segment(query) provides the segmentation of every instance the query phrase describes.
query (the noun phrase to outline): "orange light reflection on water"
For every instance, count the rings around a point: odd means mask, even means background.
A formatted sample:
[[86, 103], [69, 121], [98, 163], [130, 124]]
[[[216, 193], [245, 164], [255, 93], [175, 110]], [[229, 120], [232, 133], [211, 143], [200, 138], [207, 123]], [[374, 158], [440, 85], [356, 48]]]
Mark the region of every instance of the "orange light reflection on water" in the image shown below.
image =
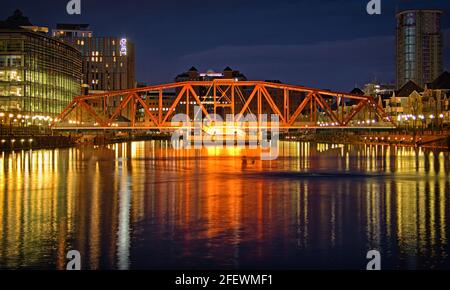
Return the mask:
[[[244, 148], [208, 148], [196, 150], [173, 150], [168, 142], [149, 141], [118, 144], [100, 148], [79, 148], [2, 153], [0, 163], [0, 268], [40, 267], [51, 265], [59, 269], [65, 268], [65, 254], [70, 248], [81, 251], [88, 268], [129, 268], [135, 258], [140, 265], [140, 258], [133, 254], [133, 247], [144, 247], [148, 238], [154, 248], [163, 251], [170, 240], [178, 246], [177, 254], [186, 259], [197, 259], [200, 254], [204, 260], [230, 267], [277, 257], [283, 261], [288, 260], [293, 250], [331, 249], [343, 246], [355, 238], [353, 230], [364, 232], [366, 245], [397, 248], [400, 256], [423, 255], [438, 264], [448, 259], [449, 191], [449, 154], [418, 149], [374, 146], [355, 146], [286, 142], [280, 143], [280, 157], [273, 161], [260, 161], [258, 151]], [[383, 174], [381, 178], [368, 176], [357, 179], [343, 176], [319, 181], [304, 174], [325, 172], [337, 175], [348, 172], [371, 174]], [[152, 267], [165, 264], [156, 257]], [[245, 251], [241, 251], [242, 245], [253, 245]], [[269, 248], [276, 245], [276, 253]]]

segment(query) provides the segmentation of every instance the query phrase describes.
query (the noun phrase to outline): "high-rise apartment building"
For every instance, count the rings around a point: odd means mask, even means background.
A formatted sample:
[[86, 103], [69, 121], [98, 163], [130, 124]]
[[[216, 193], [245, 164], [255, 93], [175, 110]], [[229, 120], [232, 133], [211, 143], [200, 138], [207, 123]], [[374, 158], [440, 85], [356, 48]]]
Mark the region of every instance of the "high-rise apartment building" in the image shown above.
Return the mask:
[[116, 37], [96, 37], [87, 24], [57, 24], [57, 28], [52, 31], [53, 36], [66, 42], [79, 49], [81, 52], [83, 60], [83, 86], [91, 91], [105, 91], [129, 89], [135, 87], [135, 59], [134, 44], [124, 37], [120, 38]]
[[398, 13], [396, 16], [397, 20], [396, 43], [396, 68], [397, 88], [399, 88], [409, 81], [414, 81], [418, 86], [422, 87], [431, 82], [441, 74], [443, 70], [443, 57], [442, 53], [443, 47], [443, 38], [441, 30], [441, 23], [442, 11], [438, 10], [407, 10]]

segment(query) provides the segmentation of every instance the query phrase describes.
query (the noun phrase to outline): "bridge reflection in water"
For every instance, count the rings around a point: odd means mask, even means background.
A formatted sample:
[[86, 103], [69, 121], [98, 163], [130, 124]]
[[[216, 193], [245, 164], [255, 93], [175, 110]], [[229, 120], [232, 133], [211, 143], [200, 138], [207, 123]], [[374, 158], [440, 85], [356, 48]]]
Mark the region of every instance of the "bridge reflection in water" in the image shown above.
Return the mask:
[[106, 268], [275, 268], [365, 268], [367, 249], [379, 249], [382, 254], [382, 267], [387, 268], [445, 268], [450, 266], [449, 248], [450, 164], [448, 153], [424, 151], [420, 149], [387, 147], [313, 144], [307, 143], [281, 142], [280, 156], [275, 162], [260, 161], [257, 152], [238, 148], [229, 149], [173, 150], [168, 142], [149, 141], [112, 145], [106, 148], [78, 148], [2, 154], [0, 160], [0, 268], [65, 268], [65, 253], [72, 248], [82, 253], [83, 268], [91, 269]]

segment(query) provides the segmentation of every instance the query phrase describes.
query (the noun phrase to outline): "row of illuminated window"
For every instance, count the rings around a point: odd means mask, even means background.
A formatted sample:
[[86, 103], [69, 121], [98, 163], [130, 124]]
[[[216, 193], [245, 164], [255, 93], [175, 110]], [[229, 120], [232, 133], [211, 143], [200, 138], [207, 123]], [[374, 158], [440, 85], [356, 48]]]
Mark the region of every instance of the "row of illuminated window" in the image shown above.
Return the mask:
[[405, 70], [413, 70], [415, 65], [415, 63], [413, 62], [405, 62]]
[[59, 44], [53, 45], [48, 43], [36, 42], [29, 41], [31, 42], [26, 42], [24, 50], [28, 54], [32, 57], [43, 58], [52, 60], [57, 59], [63, 62], [74, 62], [79, 59], [80, 53], [73, 48], [68, 46]]
[[[14, 38], [14, 36], [9, 36], [9, 38], [0, 38], [0, 52], [23, 52], [38, 51], [42, 53], [46, 53], [55, 56], [66, 56], [68, 57], [72, 55], [75, 56], [80, 54], [75, 49], [71, 47], [61, 43], [58, 41], [49, 39], [45, 37], [37, 36], [29, 36], [25, 38]], [[23, 37], [19, 35], [18, 37]]]
[[[25, 79], [27, 82], [36, 83], [44, 85], [50, 85], [63, 88], [71, 86], [76, 86], [81, 83], [76, 79], [65, 76], [60, 74], [58, 75], [48, 75], [47, 73], [31, 71], [26, 71], [26, 75]], [[0, 81], [16, 82], [20, 82], [24, 80], [24, 71], [20, 70], [12, 69], [0, 69]]]
[[53, 36], [56, 37], [92, 37], [92, 32], [90, 31], [71, 30], [54, 30], [53, 32]]
[[31, 49], [55, 53], [59, 55], [70, 54], [78, 54], [76, 50], [72, 47], [62, 43], [56, 40], [50, 40], [46, 38], [38, 37], [29, 37], [24, 43], [24, 51], [28, 51]]
[[77, 69], [81, 68], [81, 61], [78, 59], [71, 61], [66, 57], [63, 56], [55, 57], [38, 53], [34, 53], [27, 57], [24, 65], [31, 69], [48, 69], [55, 70], [60, 72], [77, 71]]
[[408, 45], [415, 45], [415, 36], [405, 36], [405, 44]]
[[406, 45], [405, 48], [405, 53], [415, 53], [415, 45], [411, 44], [410, 45]]
[[15, 111], [19, 111], [23, 113], [41, 113], [46, 115], [49, 114], [55, 115], [60, 113], [67, 105], [69, 101], [61, 101], [53, 99], [37, 98], [29, 98], [25, 99], [21, 98], [20, 99], [8, 97], [0, 97], [0, 110], [8, 112]]
[[64, 74], [51, 74], [47, 72], [35, 71], [27, 71], [25, 79], [27, 82], [37, 83], [45, 85], [51, 85], [59, 87], [63, 87], [80, 85], [81, 80], [68, 76]]
[[0, 68], [5, 67], [19, 67], [23, 66], [22, 61], [22, 56], [18, 55], [0, 55]]
[[414, 36], [416, 32], [416, 28], [414, 27], [406, 27], [404, 30], [405, 37], [406, 36]]
[[[106, 50], [102, 48], [93, 48], [93, 50], [90, 48], [86, 46], [82, 46], [81, 45], [80, 50], [83, 56], [127, 56], [120, 53], [120, 48], [116, 47], [110, 47], [112, 48]], [[98, 55], [96, 54], [98, 51]]]
[[21, 51], [23, 48], [23, 40], [19, 39], [0, 39], [0, 52], [15, 51]]
[[22, 75], [22, 71], [14, 70], [0, 70], [0, 81], [6, 81], [19, 82], [23, 80]]
[[[117, 57], [105, 57], [99, 56], [101, 57], [93, 56], [92, 57], [88, 57], [84, 59], [88, 62], [98, 62], [102, 63], [103, 62], [103, 58], [105, 58], [105, 66], [108, 67], [109, 67], [109, 63], [112, 63], [113, 66], [117, 66]], [[123, 67], [123, 63], [124, 62], [120, 61], [120, 67]]]
[[414, 25], [416, 22], [416, 17], [415, 13], [407, 13], [403, 19], [403, 24], [406, 25]]
[[22, 85], [7, 83], [0, 83], [0, 96], [15, 96], [19, 97], [24, 96], [40, 96], [53, 98], [58, 99], [70, 100], [70, 99], [79, 94], [79, 87], [74, 86], [65, 88], [61, 88], [48, 86], [34, 85]]
[[[91, 51], [90, 55], [93, 56], [97, 56], [112, 55], [113, 57], [116, 56], [116, 49], [113, 50], [109, 52], [111, 53], [105, 53], [101, 51], [95, 50], [96, 51]], [[124, 55], [120, 55], [118, 56], [122, 56]], [[87, 55], [89, 55], [88, 53]]]
[[128, 88], [127, 79], [127, 75], [123, 73], [94, 73], [85, 75], [85, 83], [91, 85], [93, 89], [103, 89], [107, 90], [116, 89], [123, 89]]
[[[43, 38], [29, 37], [24, 43], [24, 40], [6, 39], [0, 39], [0, 45], [2, 49], [14, 47], [20, 48], [25, 42], [25, 47], [17, 50], [24, 52], [26, 51], [26, 55], [0, 55], [0, 68], [16, 68], [23, 67], [29, 70], [50, 70], [53, 72], [62, 73], [74, 78], [81, 78], [81, 71], [77, 72], [77, 68], [81, 70], [81, 60], [78, 53], [74, 50], [57, 42], [53, 42]], [[8, 79], [9, 76], [4, 76], [2, 77]]]
[[405, 56], [405, 61], [410, 62], [416, 61], [415, 60], [415, 54], [413, 53], [406, 53]]

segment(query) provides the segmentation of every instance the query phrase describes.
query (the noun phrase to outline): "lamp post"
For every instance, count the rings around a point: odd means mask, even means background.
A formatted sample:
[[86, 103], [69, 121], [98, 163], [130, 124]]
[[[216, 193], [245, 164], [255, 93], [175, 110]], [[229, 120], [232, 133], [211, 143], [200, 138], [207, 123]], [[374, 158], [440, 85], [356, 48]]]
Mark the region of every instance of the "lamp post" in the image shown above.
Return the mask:
[[421, 128], [422, 134], [423, 136], [424, 130], [424, 124], [425, 116], [421, 114], [420, 116], [419, 114], [419, 118], [421, 121]]
[[444, 114], [441, 113], [439, 116], [440, 121], [441, 135], [443, 132], [443, 128], [444, 118]]
[[0, 132], [3, 133], [3, 124], [4, 120], [3, 118], [5, 117], [5, 113], [1, 112], [0, 111], [0, 116], [1, 120], [0, 125]]
[[12, 135], [12, 123], [14, 115], [10, 113], [8, 116], [9, 118], [9, 134]]
[[432, 113], [429, 117], [430, 118], [432, 127], [431, 126], [431, 131], [434, 132], [434, 121], [435, 117]]

